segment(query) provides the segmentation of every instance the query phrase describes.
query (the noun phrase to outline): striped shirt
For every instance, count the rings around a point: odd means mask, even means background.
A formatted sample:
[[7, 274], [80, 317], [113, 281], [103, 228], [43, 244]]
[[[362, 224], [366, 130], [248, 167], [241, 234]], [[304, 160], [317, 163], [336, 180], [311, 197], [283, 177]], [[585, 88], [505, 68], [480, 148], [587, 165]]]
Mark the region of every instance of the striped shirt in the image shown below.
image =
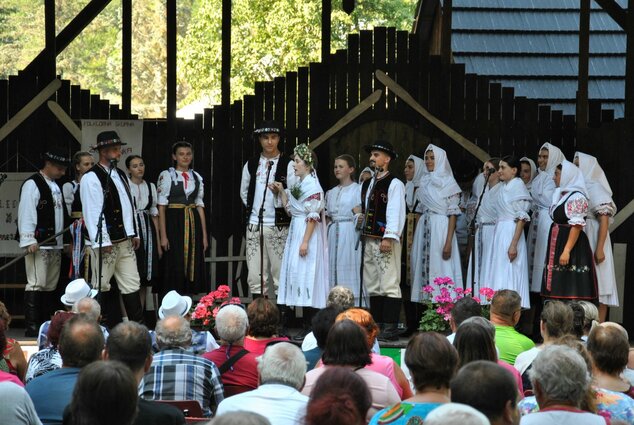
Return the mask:
[[182, 348], [170, 348], [159, 352], [154, 357], [151, 367], [139, 385], [139, 394], [141, 398], [149, 400], [195, 400], [200, 403], [205, 416], [211, 416], [224, 397], [224, 390], [220, 378], [220, 374], [215, 364], [211, 361], [197, 356]]

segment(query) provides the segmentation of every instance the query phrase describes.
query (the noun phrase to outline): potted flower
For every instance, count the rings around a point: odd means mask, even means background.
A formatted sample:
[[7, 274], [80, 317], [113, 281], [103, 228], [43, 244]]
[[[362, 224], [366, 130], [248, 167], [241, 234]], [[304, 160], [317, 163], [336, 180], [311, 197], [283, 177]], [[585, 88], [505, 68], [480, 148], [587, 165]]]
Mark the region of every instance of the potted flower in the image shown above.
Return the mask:
[[434, 280], [433, 285], [427, 285], [423, 287], [422, 291], [427, 295], [424, 303], [426, 307], [420, 321], [419, 330], [446, 333], [450, 331], [450, 325], [451, 311], [457, 301], [466, 296], [473, 296], [474, 300], [481, 303], [483, 297], [487, 304], [482, 306], [482, 315], [488, 318], [489, 312], [489, 304], [495, 292], [492, 288], [482, 287], [479, 291], [480, 297], [472, 295], [472, 289], [464, 289], [455, 285], [451, 278], [447, 277], [439, 277]]
[[236, 297], [231, 298], [231, 289], [226, 285], [220, 285], [213, 291], [202, 297], [191, 313], [191, 325], [194, 329], [212, 331], [215, 325], [215, 317], [222, 306], [226, 304], [240, 304], [241, 302], [240, 298]]

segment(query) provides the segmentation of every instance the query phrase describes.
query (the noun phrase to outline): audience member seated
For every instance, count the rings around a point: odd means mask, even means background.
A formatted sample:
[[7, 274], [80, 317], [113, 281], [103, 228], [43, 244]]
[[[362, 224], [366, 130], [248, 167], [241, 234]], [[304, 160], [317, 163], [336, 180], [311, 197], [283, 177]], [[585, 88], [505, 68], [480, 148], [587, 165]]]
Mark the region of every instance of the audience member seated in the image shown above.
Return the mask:
[[[343, 311], [354, 306], [354, 293], [349, 289], [342, 286], [335, 286], [329, 291], [326, 307], [333, 306], [339, 307]], [[317, 342], [313, 331], [307, 334], [302, 342], [301, 350], [305, 352], [317, 348]], [[379, 347], [377, 342], [376, 346], [378, 354]]]
[[370, 392], [364, 380], [352, 370], [342, 367], [333, 367], [323, 373], [314, 386], [308, 406], [304, 425], [365, 425], [367, 412], [371, 406], [372, 400]]
[[11, 382], [0, 382], [0, 400], [3, 400], [0, 404], [0, 416], [3, 424], [18, 425], [42, 425], [38, 417], [32, 402], [28, 394], [23, 387]]
[[[589, 301], [581, 300], [570, 303], [571, 306], [575, 312], [575, 321], [574, 332], [582, 341], [587, 342], [588, 336], [593, 327], [599, 324], [599, 314], [597, 306]], [[576, 311], [578, 308], [583, 314], [578, 321]], [[580, 312], [578, 316], [581, 316]]]
[[517, 404], [518, 398], [516, 378], [507, 370], [499, 365], [489, 361], [479, 360], [472, 362], [461, 368], [456, 376], [451, 382], [451, 402], [469, 405], [484, 414], [489, 420], [492, 425], [518, 425], [520, 418]]
[[[0, 382], [9, 382], [14, 383], [19, 386], [24, 387], [23, 382], [15, 375], [7, 371], [9, 367], [6, 367], [6, 370], [0, 370]], [[2, 319], [0, 319], [0, 360], [5, 360], [2, 358], [2, 354], [6, 348], [7, 340], [5, 332], [4, 324]], [[4, 364], [6, 365], [6, 361]]]
[[[413, 394], [407, 378], [400, 367], [391, 357], [371, 352], [371, 357], [372, 363], [365, 368], [382, 374], [388, 377], [393, 384], [401, 400], [410, 398]], [[360, 308], [352, 308], [343, 312], [337, 317], [337, 321], [348, 319], [358, 324], [367, 333], [368, 347], [370, 350], [376, 342], [379, 329], [372, 316], [368, 311]]]
[[271, 425], [271, 422], [263, 416], [257, 413], [251, 412], [237, 411], [236, 412], [232, 412], [223, 415], [217, 416], [206, 425]]
[[1, 354], [4, 361], [0, 366], [6, 366], [4, 367], [0, 367], [0, 370], [16, 375], [20, 381], [24, 381], [27, 365], [26, 359], [19, 342], [12, 338], [6, 336], [6, 332], [9, 330], [9, 326], [11, 322], [11, 316], [4, 303], [0, 302], [0, 325], [5, 331], [6, 345]]
[[593, 328], [588, 337], [587, 344], [587, 348], [592, 358], [594, 383], [599, 388], [623, 393], [634, 398], [634, 388], [620, 376], [627, 366], [629, 353], [629, 345], [627, 333], [620, 325], [607, 322]]
[[504, 289], [496, 292], [491, 302], [490, 315], [491, 322], [494, 324], [496, 332], [495, 337], [496, 346], [498, 350], [499, 358], [509, 364], [514, 365], [517, 355], [534, 347], [534, 342], [524, 335], [520, 334], [515, 328], [521, 316], [521, 298], [517, 292], [512, 290]]
[[224, 396], [219, 371], [213, 362], [193, 354], [190, 349], [192, 340], [192, 335], [189, 323], [186, 319], [180, 316], [168, 316], [158, 322], [156, 328], [156, 338], [160, 351], [155, 355], [148, 371], [143, 378], [139, 386], [140, 396], [147, 400], [194, 400], [199, 402], [206, 417], [211, 416]]
[[456, 332], [459, 326], [466, 320], [472, 317], [481, 316], [482, 308], [481, 304], [469, 296], [465, 296], [457, 301], [456, 302], [450, 313], [450, 326], [452, 333], [447, 336], [448, 341], [453, 344]]
[[91, 363], [100, 359], [104, 345], [104, 339], [102, 331], [95, 321], [88, 318], [83, 314], [77, 314], [68, 320], [62, 329], [58, 347], [62, 360], [62, 368], [51, 371], [32, 380], [26, 385], [26, 389], [33, 402], [39, 418], [44, 425], [57, 425], [62, 424], [64, 410], [70, 401], [80, 370]]
[[[129, 367], [133, 374], [136, 388], [150, 368], [153, 360], [151, 341], [148, 330], [145, 326], [133, 321], [128, 321], [119, 324], [113, 329], [107, 341], [104, 356], [105, 360], [118, 361]], [[135, 390], [134, 396], [137, 400], [138, 413], [133, 423], [135, 425], [180, 425], [185, 424], [185, 418], [182, 411], [172, 406], [140, 398]]]
[[137, 413], [137, 383], [131, 370], [125, 365], [117, 361], [96, 361], [83, 368], [78, 377], [73, 393], [71, 402], [64, 416], [64, 425], [82, 425], [86, 424], [97, 425], [132, 425]]
[[268, 347], [258, 363], [258, 369], [260, 380], [260, 385], [257, 389], [230, 397], [221, 402], [218, 408], [218, 415], [223, 415], [229, 412], [244, 411], [259, 413], [266, 417], [272, 425], [294, 425], [300, 423], [305, 416], [308, 397], [300, 393], [303, 384], [306, 371], [306, 364], [304, 356], [299, 348], [289, 342], [282, 342]]
[[411, 374], [416, 391], [415, 395], [403, 402], [388, 407], [375, 414], [370, 423], [371, 425], [387, 423], [402, 425], [414, 423], [423, 423], [430, 412], [441, 405], [450, 401], [449, 394], [449, 385], [456, 371], [458, 360], [458, 355], [455, 349], [444, 336], [431, 332], [427, 332], [416, 335], [409, 341], [405, 354], [405, 363]]
[[280, 314], [278, 308], [270, 300], [261, 297], [256, 299], [248, 306], [247, 311], [249, 326], [248, 334], [244, 342], [244, 348], [257, 356], [263, 354], [268, 344], [275, 341], [289, 341], [288, 337], [279, 337], [278, 332], [280, 324]]
[[334, 324], [328, 334], [326, 345], [322, 358], [324, 366], [312, 370], [306, 374], [306, 381], [302, 393], [310, 397], [314, 385], [323, 373], [333, 366], [339, 366], [346, 367], [356, 372], [366, 383], [372, 395], [372, 406], [368, 412], [368, 420], [378, 411], [390, 405], [398, 403], [400, 399], [393, 384], [386, 376], [370, 370], [366, 366], [372, 363], [370, 352], [367, 341], [367, 334], [361, 327], [351, 320], [345, 319]]
[[222, 307], [217, 314], [215, 321], [216, 332], [223, 344], [218, 349], [204, 354], [203, 357], [213, 362], [219, 369], [226, 396], [228, 396], [227, 386], [239, 387], [243, 390], [250, 390], [258, 388], [258, 377], [256, 356], [244, 349], [244, 339], [249, 326], [247, 314], [241, 306], [228, 304]]
[[522, 379], [519, 373], [514, 367], [499, 359], [495, 345], [495, 327], [491, 322], [482, 317], [473, 317], [464, 321], [458, 329], [454, 343], [459, 356], [459, 368], [463, 367], [473, 361], [484, 360], [496, 363], [508, 370], [514, 376], [519, 394], [521, 399], [523, 395]]
[[[192, 299], [188, 296], [181, 296], [177, 291], [173, 290], [165, 295], [159, 308], [158, 313], [159, 318], [163, 319], [169, 316], [178, 316], [182, 317], [189, 322], [191, 321], [191, 313]], [[213, 335], [208, 331], [204, 330], [200, 331], [192, 329], [192, 341], [190, 349], [194, 354], [199, 355], [217, 349], [219, 346]], [[156, 341], [156, 335], [154, 331], [149, 331], [152, 338], [152, 346], [155, 353], [159, 351], [159, 347]]]
[[489, 425], [490, 423], [486, 416], [477, 410], [470, 406], [458, 403], [448, 403], [430, 412], [424, 425]]
[[[334, 324], [337, 317], [343, 310], [340, 306], [333, 304], [322, 309], [316, 313], [312, 320], [312, 331], [309, 335], [313, 335], [313, 337], [317, 343], [315, 347], [309, 350], [303, 350], [305, 356], [307, 361], [307, 370], [309, 371], [313, 369], [320, 360], [324, 350], [328, 333], [333, 324]], [[309, 337], [307, 336], [304, 340]], [[345, 289], [349, 291], [346, 287]]]
[[535, 359], [529, 372], [535, 395], [540, 411], [523, 416], [520, 423], [524, 425], [559, 425], [563, 424], [590, 425], [604, 425], [607, 421], [601, 416], [581, 410], [580, 408], [587, 393], [591, 378], [588, 373], [586, 364], [582, 357], [575, 349], [561, 345], [551, 345], [544, 348]]
[[48, 328], [47, 336], [50, 346], [32, 354], [29, 360], [25, 379], [25, 383], [29, 383], [33, 379], [50, 371], [58, 369], [62, 367], [62, 359], [58, 347], [59, 339], [64, 325], [69, 319], [73, 317], [74, 313], [62, 311], [58, 311], [53, 317]]
[[557, 339], [565, 335], [572, 333], [574, 316], [573, 309], [568, 305], [560, 301], [550, 300], [544, 306], [541, 314], [540, 325], [540, 332], [543, 339], [543, 345], [533, 348], [518, 355], [515, 362], [515, 368], [521, 374], [523, 387], [525, 395], [532, 395], [532, 389], [528, 372], [534, 359], [544, 347], [551, 344]]

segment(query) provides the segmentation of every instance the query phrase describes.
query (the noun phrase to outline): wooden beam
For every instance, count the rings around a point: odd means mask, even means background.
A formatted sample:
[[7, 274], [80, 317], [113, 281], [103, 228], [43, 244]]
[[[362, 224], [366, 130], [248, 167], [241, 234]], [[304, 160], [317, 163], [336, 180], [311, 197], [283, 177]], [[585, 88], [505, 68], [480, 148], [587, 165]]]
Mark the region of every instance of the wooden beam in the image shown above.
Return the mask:
[[332, 4], [332, 0], [322, 0], [321, 23], [321, 61], [323, 64], [327, 64], [330, 58], [331, 38], [331, 24]]
[[31, 100], [0, 128], [0, 142], [4, 139], [45, 102], [61, 87], [61, 82], [59, 79], [55, 79], [50, 83]]
[[166, 0], [167, 30], [167, 80], [166, 84], [167, 88], [167, 111], [168, 133], [167, 137], [174, 143], [177, 134], [176, 123], [177, 101], [177, 13], [176, 0]]
[[48, 101], [47, 106], [56, 117], [69, 132], [74, 138], [77, 142], [81, 144], [81, 130], [69, 115], [64, 110], [57, 102], [53, 101]]
[[221, 25], [222, 29], [221, 52], [221, 104], [226, 107], [230, 107], [231, 99], [231, 86], [230, 82], [231, 76], [231, 40], [232, 36], [231, 32], [232, 26], [232, 0], [222, 0], [222, 20]]
[[624, 30], [627, 31], [628, 24], [627, 21], [627, 11], [622, 8], [615, 0], [595, 0], [598, 5]]
[[582, 129], [587, 128], [588, 118], [588, 90], [589, 68], [589, 50], [590, 28], [590, 0], [580, 0], [580, 16], [579, 39], [578, 78], [578, 82], [576, 110], [576, 117], [577, 129]]
[[616, 214], [612, 223], [609, 227], [610, 234], [614, 231], [621, 225], [631, 216], [634, 214], [634, 200], [632, 200], [623, 208]]
[[452, 47], [451, 49], [452, 35], [452, 0], [444, 0], [442, 8], [442, 25], [441, 48], [441, 63], [443, 67], [443, 73], [448, 73], [450, 62], [451, 64], [451, 55]]
[[56, 20], [55, 11], [55, 0], [45, 0], [45, 59], [42, 61], [39, 75], [47, 82], [53, 80], [56, 76], [56, 35], [55, 24]]
[[132, 0], [122, 0], [122, 74], [121, 78], [122, 84], [122, 106], [123, 118], [128, 118], [131, 113], [132, 79], [132, 21]]

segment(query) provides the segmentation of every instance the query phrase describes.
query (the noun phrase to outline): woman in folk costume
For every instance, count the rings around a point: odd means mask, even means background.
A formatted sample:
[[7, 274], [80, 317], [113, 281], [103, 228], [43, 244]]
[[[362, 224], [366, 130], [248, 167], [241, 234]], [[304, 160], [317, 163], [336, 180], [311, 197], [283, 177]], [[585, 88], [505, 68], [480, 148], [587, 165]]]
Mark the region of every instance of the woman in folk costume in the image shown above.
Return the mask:
[[529, 191], [531, 191], [532, 183], [537, 174], [537, 168], [534, 161], [527, 157], [521, 157], [520, 160], [521, 169], [520, 172], [520, 177], [526, 186]]
[[498, 183], [500, 182], [498, 173], [500, 161], [500, 158], [491, 158], [483, 165], [483, 174], [488, 175], [488, 180], [477, 214], [475, 224], [475, 231], [473, 247], [473, 253], [469, 259], [466, 283], [467, 288], [473, 287], [473, 294], [478, 296], [480, 287], [486, 287], [490, 284], [485, 280], [490, 266], [493, 244], [494, 231], [497, 215], [497, 206], [500, 190], [503, 185]]
[[292, 218], [281, 268], [277, 303], [286, 305], [319, 308], [325, 307], [329, 289], [328, 254], [325, 223], [322, 218], [324, 206], [324, 194], [315, 173], [316, 157], [306, 144], [301, 144], [294, 149], [294, 159], [295, 175], [301, 180], [289, 189], [284, 190], [279, 181], [275, 183], [285, 209]]
[[372, 168], [370, 167], [365, 167], [361, 172], [359, 175], [358, 182], [361, 186], [365, 181], [370, 179], [374, 176], [374, 172]]
[[584, 229], [594, 253], [599, 299], [599, 319], [602, 323], [606, 319], [609, 306], [619, 306], [619, 302], [616, 283], [612, 246], [608, 227], [613, 217], [616, 213], [616, 206], [612, 199], [612, 191], [604, 172], [595, 157], [581, 152], [576, 152], [574, 160], [581, 171], [586, 185], [588, 196], [588, 213], [586, 219], [586, 225]]
[[548, 246], [542, 282], [541, 295], [546, 298], [575, 299], [593, 300], [597, 298], [597, 281], [592, 250], [587, 236], [582, 230], [586, 223], [585, 218], [588, 212], [588, 203], [587, 192], [582, 172], [571, 162], [564, 160], [555, 168], [555, 174], [553, 178], [557, 188], [553, 196], [550, 214], [553, 221], [548, 238]]
[[523, 182], [519, 177], [520, 163], [516, 157], [506, 156], [500, 161], [498, 173], [501, 184], [497, 198], [497, 210], [496, 223], [494, 228], [493, 245], [490, 263], [485, 280], [486, 284], [495, 290], [506, 289], [512, 289], [520, 295], [522, 308], [530, 308], [527, 254], [526, 243], [522, 228], [530, 219], [528, 213], [531, 203], [531, 197]]
[[417, 302], [423, 301], [422, 287], [433, 283], [434, 279], [438, 277], [449, 277], [454, 281], [457, 287], [462, 287], [462, 273], [457, 240], [455, 234], [456, 217], [461, 213], [459, 206], [460, 196], [462, 191], [455, 180], [445, 150], [431, 144], [426, 148], [424, 161], [426, 168], [415, 196], [422, 206], [422, 212], [415, 231], [411, 252], [412, 272], [412, 291], [411, 300]]
[[[346, 154], [335, 158], [334, 172], [339, 184], [326, 193], [325, 211], [328, 222], [327, 230], [329, 259], [329, 283], [331, 287], [339, 285], [351, 290], [355, 298], [355, 305], [359, 306], [360, 287], [361, 249], [355, 249], [359, 237], [355, 224], [355, 217], [356, 211], [360, 211], [361, 186], [352, 179], [355, 169], [355, 162], [352, 156]], [[364, 299], [363, 306], [369, 306], [367, 299], [368, 295], [363, 288], [363, 295]]]
[[193, 160], [193, 150], [190, 143], [181, 141], [174, 144], [172, 148], [172, 158], [175, 162], [175, 166], [161, 172], [157, 183], [160, 245], [164, 254], [162, 261], [162, 272], [163, 284], [158, 293], [162, 296], [170, 290], [175, 290], [181, 294], [205, 292], [209, 290], [206, 280], [204, 257], [208, 244], [203, 197], [204, 187], [202, 177], [190, 167]]

